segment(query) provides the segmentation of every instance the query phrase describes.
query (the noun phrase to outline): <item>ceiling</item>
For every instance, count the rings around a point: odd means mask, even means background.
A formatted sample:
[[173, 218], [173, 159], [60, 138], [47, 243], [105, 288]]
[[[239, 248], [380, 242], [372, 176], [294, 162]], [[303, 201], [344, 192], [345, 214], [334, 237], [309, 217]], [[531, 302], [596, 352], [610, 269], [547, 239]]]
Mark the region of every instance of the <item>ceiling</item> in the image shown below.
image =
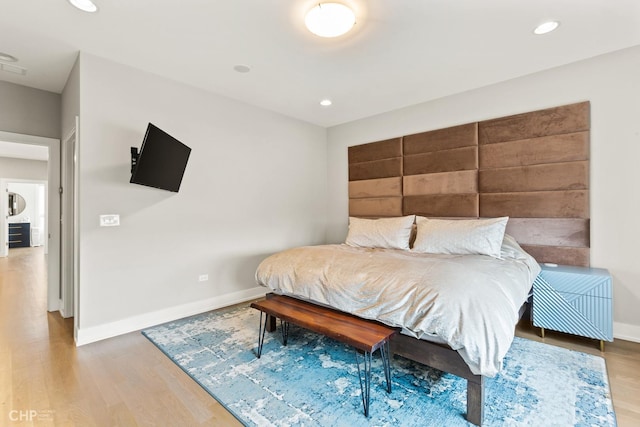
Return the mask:
[[[303, 25], [304, 15], [318, 0], [95, 0], [100, 12], [90, 15], [75, 9], [65, 0], [0, 0], [0, 51], [19, 57], [19, 62], [12, 64], [28, 69], [25, 76], [0, 70], [0, 79], [23, 85], [61, 93], [78, 52], [83, 51], [219, 94], [322, 126], [327, 127], [472, 89], [640, 44], [640, 0], [341, 0], [356, 11], [357, 23], [353, 31], [336, 39], [324, 39], [311, 34]], [[543, 36], [533, 36], [532, 28], [549, 18], [561, 21], [560, 29]], [[242, 64], [251, 67], [250, 73], [236, 73], [233, 66]], [[333, 106], [323, 108], [318, 102], [324, 98], [333, 99]]]

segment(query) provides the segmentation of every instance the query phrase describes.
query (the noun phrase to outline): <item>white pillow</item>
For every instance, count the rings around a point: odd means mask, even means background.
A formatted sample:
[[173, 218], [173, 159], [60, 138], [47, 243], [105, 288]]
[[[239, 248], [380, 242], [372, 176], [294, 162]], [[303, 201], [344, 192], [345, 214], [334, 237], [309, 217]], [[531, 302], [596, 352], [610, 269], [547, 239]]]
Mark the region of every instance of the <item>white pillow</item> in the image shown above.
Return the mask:
[[356, 247], [381, 248], [409, 250], [409, 241], [411, 236], [412, 226], [415, 219], [415, 214], [410, 216], [374, 219], [365, 219], [353, 217], [349, 217], [349, 229], [345, 244]]
[[446, 254], [480, 254], [500, 258], [502, 241], [504, 237], [508, 217], [485, 219], [463, 219], [455, 220], [433, 219], [418, 216], [416, 220], [417, 228], [417, 235], [413, 247], [413, 251], [423, 253]]

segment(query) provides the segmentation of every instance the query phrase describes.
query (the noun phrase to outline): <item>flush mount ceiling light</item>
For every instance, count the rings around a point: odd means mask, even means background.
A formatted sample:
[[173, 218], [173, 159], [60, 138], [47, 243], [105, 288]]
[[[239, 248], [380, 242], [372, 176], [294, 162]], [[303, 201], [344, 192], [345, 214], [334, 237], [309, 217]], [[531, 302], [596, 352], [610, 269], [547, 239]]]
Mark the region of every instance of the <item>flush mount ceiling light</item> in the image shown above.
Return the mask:
[[305, 24], [310, 31], [315, 34], [322, 37], [337, 37], [346, 33], [355, 25], [355, 13], [348, 7], [339, 3], [320, 3], [309, 11], [306, 15], [305, 20]]
[[91, 0], [68, 0], [70, 4], [71, 4], [75, 7], [85, 12], [87, 12], [92, 13], [97, 12], [98, 8]]
[[324, 99], [320, 101], [320, 105], [324, 107], [327, 107], [332, 105], [332, 101], [329, 99]]
[[548, 21], [539, 25], [535, 28], [533, 32], [537, 35], [541, 35], [549, 33], [553, 31], [558, 28], [560, 22], [556, 21]]
[[18, 60], [15, 56], [2, 52], [0, 52], [0, 61], [9, 62], [17, 62]]

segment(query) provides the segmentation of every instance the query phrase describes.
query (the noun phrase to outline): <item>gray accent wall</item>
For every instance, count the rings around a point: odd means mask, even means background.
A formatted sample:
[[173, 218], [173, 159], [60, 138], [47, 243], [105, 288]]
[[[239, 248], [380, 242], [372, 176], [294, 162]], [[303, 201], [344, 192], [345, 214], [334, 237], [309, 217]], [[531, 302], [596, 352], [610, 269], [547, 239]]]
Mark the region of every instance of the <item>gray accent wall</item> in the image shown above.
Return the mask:
[[65, 85], [61, 98], [61, 140], [64, 145], [64, 139], [69, 137], [76, 124], [76, 116], [79, 116], [80, 104], [80, 97], [79, 56], [78, 56]]
[[18, 85], [0, 80], [0, 131], [60, 139], [61, 95], [50, 92]]
[[46, 161], [32, 160], [0, 157], [0, 178], [5, 178], [31, 180], [41, 180], [46, 181], [48, 178], [48, 165]]

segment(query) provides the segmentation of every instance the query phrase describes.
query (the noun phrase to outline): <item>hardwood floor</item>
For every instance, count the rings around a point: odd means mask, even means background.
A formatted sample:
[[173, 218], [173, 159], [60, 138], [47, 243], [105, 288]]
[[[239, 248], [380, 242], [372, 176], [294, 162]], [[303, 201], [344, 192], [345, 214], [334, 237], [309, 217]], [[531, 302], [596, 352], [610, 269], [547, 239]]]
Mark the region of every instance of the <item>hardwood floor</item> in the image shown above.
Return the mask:
[[[137, 332], [79, 347], [73, 344], [73, 319], [61, 319], [58, 313], [46, 313], [46, 261], [42, 248], [11, 249], [9, 256], [0, 260], [0, 426], [32, 425], [37, 426], [129, 426], [142, 425], [199, 426], [241, 426], [238, 421], [145, 338]], [[617, 340], [607, 344], [605, 354], [613, 399], [619, 426], [640, 426], [640, 344]], [[518, 326], [517, 335], [538, 341], [599, 355], [598, 342], [547, 331], [545, 340], [540, 339], [536, 330], [524, 322]]]
[[[73, 340], [73, 319], [62, 319], [58, 313], [46, 313], [46, 261], [42, 248], [10, 249], [9, 257], [0, 259], [0, 426], [32, 425], [37, 426], [126, 426], [147, 425], [170, 426], [242, 426], [239, 422], [214, 399], [138, 332], [75, 348]], [[21, 416], [24, 422], [13, 422]]]

